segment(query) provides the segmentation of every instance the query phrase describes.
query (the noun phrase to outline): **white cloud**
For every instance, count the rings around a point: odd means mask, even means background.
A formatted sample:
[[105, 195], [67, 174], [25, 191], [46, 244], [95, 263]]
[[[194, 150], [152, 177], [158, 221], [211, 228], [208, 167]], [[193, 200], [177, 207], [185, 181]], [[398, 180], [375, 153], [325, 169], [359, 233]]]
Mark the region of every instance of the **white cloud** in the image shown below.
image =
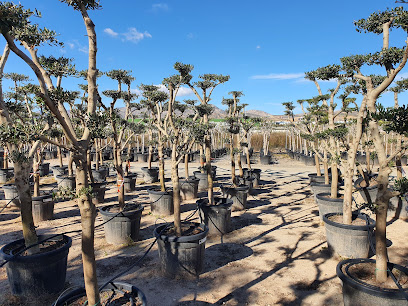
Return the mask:
[[104, 28], [104, 33], [108, 34], [109, 36], [116, 37], [119, 35], [118, 33], [114, 31], [110, 28], [106, 28], [105, 30]]
[[161, 10], [166, 11], [169, 9], [168, 5], [165, 3], [157, 3], [152, 5], [152, 10], [155, 11]]
[[137, 89], [131, 89], [131, 93], [137, 94], [139, 97], [142, 93], [141, 90], [140, 90], [136, 88]]
[[[194, 94], [192, 90], [188, 87], [180, 87], [177, 94], [177, 97], [182, 97], [189, 96], [193, 94]], [[155, 85], [159, 87], [159, 91], [160, 90], [164, 92], [169, 93], [169, 92], [166, 87], [162, 84], [158, 85]]]
[[123, 38], [122, 40], [126, 41], [130, 41], [136, 43], [145, 38], [151, 38], [152, 36], [151, 34], [146, 31], [144, 33], [138, 32], [136, 28], [132, 27], [130, 28], [129, 28], [127, 32], [120, 34], [124, 37]]
[[194, 38], [194, 34], [192, 33], [188, 33], [187, 36], [188, 39], [193, 39]]
[[254, 79], [263, 79], [282, 80], [297, 79], [302, 78], [304, 77], [304, 73], [292, 73], [282, 74], [270, 73], [272, 74], [264, 75], [258, 75], [252, 76], [249, 78]]
[[121, 33], [115, 32], [113, 29], [109, 28], [104, 29], [104, 33], [114, 38], [118, 38], [120, 37], [122, 41], [128, 41], [136, 43], [145, 38], [152, 38], [152, 35], [148, 32], [147, 31], [143, 32], [144, 33], [138, 31], [135, 27], [132, 27], [128, 28], [127, 32]]
[[66, 43], [66, 44], [70, 49], [74, 49], [75, 48], [75, 44], [73, 43]]
[[261, 47], [262, 46], [258, 45], [257, 44], [256, 49], [260, 49]]
[[88, 47], [87, 45], [83, 45], [77, 40], [72, 40], [72, 42], [68, 42], [64, 44], [69, 47], [72, 50], [76, 48], [79, 52], [88, 53]]

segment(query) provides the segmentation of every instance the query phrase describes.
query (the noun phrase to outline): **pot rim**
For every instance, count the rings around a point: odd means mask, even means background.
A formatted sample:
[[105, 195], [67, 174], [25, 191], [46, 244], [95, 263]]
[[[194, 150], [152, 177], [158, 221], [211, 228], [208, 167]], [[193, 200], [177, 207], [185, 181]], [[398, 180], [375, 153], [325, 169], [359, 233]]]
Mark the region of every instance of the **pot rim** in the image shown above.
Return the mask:
[[187, 243], [202, 240], [207, 236], [209, 229], [205, 224], [196, 222], [189, 222], [187, 223], [193, 224], [197, 227], [202, 227], [203, 231], [195, 235], [183, 236], [178, 237], [173, 235], [172, 236], [168, 236], [160, 233], [166, 226], [169, 226], [166, 224], [157, 226], [154, 230], [154, 234], [156, 238], [161, 240], [165, 242], [172, 242], [183, 243], [183, 242]]
[[[398, 300], [406, 300], [402, 293], [400, 289], [381, 288], [377, 286], [366, 283], [347, 274], [342, 271], [343, 266], [347, 265], [345, 268], [347, 273], [350, 266], [354, 264], [365, 263], [369, 262], [374, 264], [376, 261], [375, 259], [361, 258], [356, 259], [347, 259], [339, 262], [336, 268], [336, 272], [337, 276], [341, 279], [343, 283], [347, 283], [347, 284], [355, 289], [360, 290], [364, 292], [374, 296], [391, 298], [397, 296], [395, 295], [400, 295]], [[400, 265], [388, 262], [387, 264], [391, 269], [396, 268], [401, 271], [408, 275], [408, 269]], [[406, 293], [408, 293], [408, 287], [402, 290]]]
[[[371, 230], [375, 227], [376, 223], [375, 221], [370, 218], [368, 219], [369, 223], [368, 225], [349, 225], [341, 223], [339, 223], [329, 220], [329, 217], [336, 215], [343, 215], [343, 213], [328, 213], [323, 216], [323, 222], [333, 226], [336, 227], [353, 230], [357, 230], [366, 231], [369, 229]], [[359, 214], [353, 213], [353, 217], [358, 218], [365, 220], [367, 220], [365, 217], [366, 215]], [[372, 221], [373, 223], [370, 222]]]

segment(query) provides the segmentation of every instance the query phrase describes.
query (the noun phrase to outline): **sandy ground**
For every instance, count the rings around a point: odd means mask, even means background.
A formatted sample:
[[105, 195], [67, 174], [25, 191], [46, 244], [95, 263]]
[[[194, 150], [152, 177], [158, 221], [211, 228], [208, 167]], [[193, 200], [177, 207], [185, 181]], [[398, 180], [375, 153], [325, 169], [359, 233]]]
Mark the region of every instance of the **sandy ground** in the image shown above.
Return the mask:
[[[314, 167], [306, 166], [283, 155], [276, 155], [277, 163], [266, 166], [254, 163], [253, 167], [262, 169], [261, 177], [262, 183], [253, 196], [249, 196], [248, 210], [232, 213], [233, 231], [222, 237], [207, 239], [204, 271], [197, 280], [176, 280], [163, 277], [159, 265], [157, 245], [155, 245], [144, 260], [120, 279], [136, 286], [144, 292], [150, 305], [164, 306], [169, 305], [342, 305], [341, 284], [334, 271], [339, 260], [328, 255], [324, 227], [319, 221], [318, 210], [308, 185], [308, 174], [315, 171]], [[145, 189], [151, 185], [140, 185], [143, 179], [139, 175], [136, 191], [127, 195], [128, 199], [142, 203], [144, 207], [141, 224], [140, 240], [129, 245], [113, 246], [105, 243], [103, 227], [97, 228], [95, 240], [98, 278], [100, 284], [138, 260], [153, 240], [153, 231], [157, 217], [151, 214], [148, 195]], [[79, 211], [73, 200], [55, 203], [54, 220], [42, 222], [36, 226], [38, 233], [59, 233], [80, 228]], [[398, 220], [388, 225], [389, 255], [391, 261], [404, 265], [408, 265], [408, 227], [406, 222]], [[8, 208], [0, 216], [0, 246], [22, 237], [20, 218], [17, 211]], [[72, 234], [73, 242], [68, 259], [67, 288], [83, 284], [80, 248], [80, 235]], [[228, 158], [216, 159], [218, 181], [217, 186], [228, 183], [230, 176]], [[5, 268], [0, 268], [0, 305], [6, 305], [11, 296]], [[106, 195], [105, 205], [116, 202], [116, 188], [112, 182]], [[183, 219], [195, 209], [195, 201], [189, 201], [182, 204]], [[132, 163], [131, 170], [141, 175], [141, 168], [146, 163]], [[199, 166], [193, 162], [190, 166], [190, 174]], [[23, 305], [42, 305], [37, 300]], [[102, 223], [101, 216], [97, 216], [96, 224]], [[172, 221], [172, 216], [163, 218], [167, 221]], [[183, 163], [179, 174], [184, 174]], [[52, 183], [42, 188], [53, 188]], [[166, 170], [167, 178], [171, 174]], [[166, 169], [170, 168], [167, 161]]]

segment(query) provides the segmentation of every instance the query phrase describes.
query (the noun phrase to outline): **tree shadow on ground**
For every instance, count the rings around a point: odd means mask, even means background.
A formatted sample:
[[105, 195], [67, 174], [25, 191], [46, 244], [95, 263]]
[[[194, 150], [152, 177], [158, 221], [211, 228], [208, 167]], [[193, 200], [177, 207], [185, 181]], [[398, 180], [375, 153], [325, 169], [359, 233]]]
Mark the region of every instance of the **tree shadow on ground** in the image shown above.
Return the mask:
[[244, 215], [231, 217], [232, 230], [230, 231], [233, 231], [241, 229], [247, 226], [253, 225], [256, 224], [261, 224], [263, 220], [251, 214], [246, 214]]
[[209, 272], [215, 270], [224, 266], [234, 261], [237, 261], [243, 259], [252, 255], [254, 253], [250, 247], [241, 244], [231, 243], [222, 243], [220, 244], [216, 244], [206, 248], [205, 253], [205, 264], [203, 273]]

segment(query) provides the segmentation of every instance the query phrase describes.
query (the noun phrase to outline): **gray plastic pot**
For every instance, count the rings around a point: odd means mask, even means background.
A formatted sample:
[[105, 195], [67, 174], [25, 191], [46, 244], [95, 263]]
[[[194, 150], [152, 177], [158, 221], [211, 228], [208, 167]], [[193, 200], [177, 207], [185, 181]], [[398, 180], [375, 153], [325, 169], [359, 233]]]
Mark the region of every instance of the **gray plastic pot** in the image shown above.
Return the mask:
[[[374, 285], [368, 284], [364, 281], [355, 277], [349, 273], [350, 267], [362, 264], [370, 263], [375, 264], [375, 260], [371, 259], [363, 259], [360, 258], [356, 259], [349, 259], [339, 262], [336, 268], [336, 273], [342, 282], [343, 292], [343, 302], [345, 306], [354, 306], [377, 305], [394, 306], [407, 305], [408, 303], [407, 296], [408, 298], [408, 288], [404, 288], [403, 290], [382, 288]], [[398, 280], [398, 274], [403, 274], [408, 275], [408, 269], [402, 266], [388, 262], [388, 269], [393, 272]]]
[[169, 190], [163, 192], [159, 190], [152, 188], [154, 189], [148, 189], [149, 196], [151, 201], [151, 210], [153, 214], [160, 215], [166, 215], [164, 216], [172, 215], [174, 212], [173, 199], [173, 191]]
[[32, 209], [34, 221], [36, 223], [42, 221], [51, 220], [53, 219], [54, 209], [54, 202], [51, 194], [47, 195], [45, 195], [37, 197], [33, 197], [32, 200]]
[[159, 168], [157, 167], [151, 167], [151, 169], [148, 169], [148, 167], [142, 167], [141, 169], [143, 173], [144, 177], [144, 182], [147, 183], [154, 183], [159, 181], [158, 177], [159, 173]]
[[322, 221], [323, 221], [323, 217], [325, 214], [332, 213], [342, 213], [343, 211], [343, 198], [340, 198], [341, 194], [338, 194], [338, 198], [330, 198], [331, 193], [320, 193], [316, 195], [316, 199], [319, 210], [319, 216]]
[[232, 211], [237, 211], [246, 209], [247, 205], [247, 200], [249, 188], [249, 186], [245, 185], [240, 185], [242, 186], [232, 187], [227, 187], [221, 186], [221, 190], [223, 193], [224, 197], [232, 199], [233, 203], [231, 207]]
[[197, 200], [196, 203], [199, 209], [200, 220], [208, 226], [209, 230], [209, 235], [213, 235], [215, 236], [219, 235], [223, 235], [231, 231], [231, 209], [233, 201], [230, 199], [215, 197], [214, 200], [215, 201], [214, 205], [209, 205], [209, 201], [205, 198]]
[[[25, 296], [35, 295], [37, 296], [44, 293], [60, 293], [64, 288], [66, 276], [68, 251], [72, 244], [72, 240], [69, 236], [61, 235], [50, 240], [63, 240], [64, 244], [60, 247], [54, 250], [32, 255], [12, 257], [13, 250], [17, 249], [24, 246], [24, 238], [5, 245], [0, 251], [0, 257], [5, 260], [10, 260], [6, 265], [6, 269], [9, 282], [13, 294]], [[40, 242], [48, 237], [47, 236], [38, 236]]]
[[[344, 258], [367, 258], [369, 254], [369, 247], [370, 237], [374, 238], [373, 230], [375, 226], [375, 220], [368, 219], [368, 225], [349, 225], [335, 222], [330, 220], [330, 217], [336, 215], [342, 215], [342, 213], [329, 213], [323, 216], [323, 221], [325, 224], [327, 242], [330, 250], [331, 250], [338, 255]], [[353, 214], [353, 219], [358, 218], [363, 220], [366, 222], [368, 216]]]
[[117, 245], [130, 243], [128, 240], [137, 241], [139, 236], [141, 216], [142, 216], [143, 206], [139, 204], [129, 204], [129, 210], [121, 212], [111, 212], [112, 208], [119, 206], [117, 205], [112, 205], [106, 206], [100, 209], [101, 214], [104, 222], [108, 222], [104, 224], [105, 238], [108, 243]]
[[2, 187], [4, 192], [5, 198], [5, 199], [8, 203], [10, 201], [12, 202], [8, 205], [13, 204], [19, 208], [21, 205], [19, 198], [18, 192], [17, 191], [17, 187], [13, 184], [4, 184]]
[[200, 180], [195, 177], [190, 177], [184, 181], [180, 181], [180, 187], [181, 195], [184, 200], [189, 200], [197, 198], [198, 194], [198, 189], [199, 181]]
[[201, 229], [197, 234], [187, 235], [179, 237], [172, 235], [168, 235], [164, 234], [167, 225], [162, 225], [155, 228], [154, 233], [155, 237], [157, 238], [160, 262], [163, 273], [168, 277], [175, 278], [175, 277], [192, 278], [196, 278], [202, 272], [204, 265], [205, 242], [209, 229], [205, 224], [193, 223], [189, 223], [191, 229], [187, 230], [191, 232], [197, 229]]

